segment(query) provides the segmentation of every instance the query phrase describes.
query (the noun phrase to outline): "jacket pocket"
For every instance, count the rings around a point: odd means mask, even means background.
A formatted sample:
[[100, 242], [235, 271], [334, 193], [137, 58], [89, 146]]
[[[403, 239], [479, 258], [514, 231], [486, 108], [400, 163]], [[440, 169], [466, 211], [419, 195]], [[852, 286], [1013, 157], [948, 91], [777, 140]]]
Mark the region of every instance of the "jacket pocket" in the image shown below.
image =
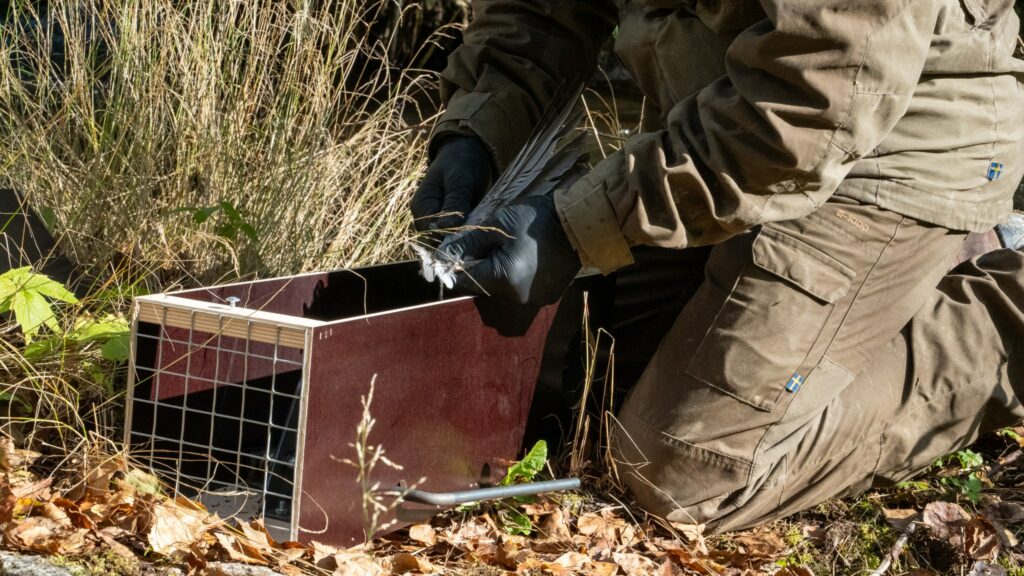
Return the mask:
[[770, 412], [774, 410], [791, 379], [802, 369], [809, 368], [807, 355], [820, 336], [836, 301], [846, 294], [855, 275], [852, 270], [828, 254], [776, 229], [765, 225], [753, 243], [751, 257], [701, 342], [687, 369], [689, 375], [759, 410]]

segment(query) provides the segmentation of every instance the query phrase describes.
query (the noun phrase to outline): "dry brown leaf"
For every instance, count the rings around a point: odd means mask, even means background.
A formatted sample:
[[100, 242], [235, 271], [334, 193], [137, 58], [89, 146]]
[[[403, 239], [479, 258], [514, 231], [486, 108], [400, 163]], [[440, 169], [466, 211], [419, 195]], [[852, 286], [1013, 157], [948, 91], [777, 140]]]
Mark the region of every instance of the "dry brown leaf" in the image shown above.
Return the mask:
[[657, 576], [683, 576], [683, 571], [670, 560], [666, 559], [658, 566]]
[[986, 508], [984, 512], [985, 516], [1006, 526], [1011, 526], [1019, 523], [1024, 522], [1024, 505], [1016, 502], [1000, 501]]
[[547, 515], [542, 517], [540, 525], [537, 527], [540, 537], [532, 542], [534, 550], [541, 553], [553, 553], [562, 552], [573, 545], [573, 540], [569, 525], [569, 521], [566, 515], [562, 510], [558, 509]]
[[108, 527], [95, 532], [110, 550], [119, 556], [132, 562], [136, 562], [137, 558], [130, 548], [123, 544], [117, 539], [122, 535], [120, 530], [114, 527]]
[[277, 547], [277, 543], [269, 533], [266, 528], [262, 519], [257, 519], [250, 522], [239, 522], [239, 527], [245, 539], [253, 546], [261, 550], [270, 551]]
[[67, 499], [58, 497], [53, 500], [53, 504], [61, 509], [70, 520], [75, 527], [80, 528], [90, 529], [94, 528], [94, 523], [88, 516], [83, 513], [77, 504]]
[[976, 560], [994, 560], [998, 555], [1001, 549], [1000, 540], [996, 530], [990, 522], [980, 515], [976, 515], [964, 525], [964, 550], [967, 555]]
[[12, 487], [12, 493], [15, 498], [20, 499], [33, 499], [39, 501], [47, 501], [51, 499], [50, 487], [52, 483], [53, 479], [48, 477], [38, 481], [19, 483], [15, 483]]
[[963, 508], [956, 504], [938, 501], [927, 504], [922, 515], [922, 521], [934, 534], [938, 538], [946, 540], [956, 547], [963, 543], [962, 537], [963, 527], [971, 517]]
[[223, 550], [227, 552], [229, 559], [233, 561], [242, 563], [264, 565], [268, 563], [266, 558], [261, 554], [250, 546], [243, 546], [235, 535], [217, 531], [214, 535]]
[[342, 550], [314, 541], [311, 544], [315, 566], [320, 569], [332, 571], [332, 574], [339, 576], [384, 576], [388, 571], [365, 551], [357, 549]]
[[887, 522], [893, 527], [901, 531], [906, 530], [910, 523], [918, 519], [919, 515], [918, 511], [911, 509], [884, 509], [883, 514]]
[[569, 570], [577, 570], [581, 568], [590, 561], [590, 557], [584, 554], [572, 551], [564, 553], [553, 561], [554, 564], [558, 564]]
[[437, 540], [436, 534], [434, 528], [428, 524], [418, 524], [409, 527], [409, 535], [410, 539], [421, 543], [427, 546], [432, 546], [436, 544]]
[[745, 555], [752, 558], [763, 559], [774, 559], [781, 555], [786, 551], [787, 547], [781, 537], [773, 532], [764, 531], [752, 533], [742, 534], [733, 539], [735, 543], [743, 548]]
[[677, 533], [688, 541], [693, 542], [703, 537], [705, 529], [705, 524], [685, 524], [672, 521], [671, 526]]
[[12, 491], [5, 473], [0, 480], [0, 524], [8, 522], [14, 517], [17, 500]]
[[395, 554], [391, 559], [391, 569], [393, 574], [402, 574], [416, 572], [424, 572], [417, 557], [407, 553]]
[[7, 472], [26, 468], [33, 464], [42, 454], [31, 450], [17, 448], [13, 440], [7, 436], [0, 439], [0, 453], [4, 454], [0, 462], [0, 467]]
[[461, 523], [457, 526], [448, 529], [439, 534], [440, 538], [452, 546], [468, 551], [472, 551], [483, 544], [492, 544], [496, 542], [495, 536], [497, 532], [487, 516], [483, 515], [478, 517], [473, 517]]
[[710, 576], [725, 573], [725, 568], [710, 559], [700, 555], [695, 555], [689, 551], [682, 548], [665, 549], [665, 553], [674, 561], [681, 566], [691, 571]]
[[90, 551], [93, 547], [91, 542], [87, 541], [89, 530], [76, 530], [70, 527], [70, 524], [64, 525], [44, 516], [34, 516], [19, 521], [6, 531], [7, 542], [20, 549], [50, 554], [71, 555], [77, 555]]
[[613, 576], [618, 572], [619, 568], [617, 564], [610, 562], [604, 562], [592, 561], [585, 564], [582, 571], [586, 576]]
[[525, 514], [538, 517], [546, 515], [551, 513], [555, 510], [561, 510], [562, 507], [556, 502], [549, 500], [542, 500], [535, 503], [526, 503], [519, 505]]
[[154, 504], [150, 511], [151, 517], [151, 524], [147, 537], [150, 546], [156, 553], [167, 556], [179, 551], [184, 552], [188, 550], [189, 546], [203, 538], [208, 527], [204, 515], [194, 510], [190, 510], [174, 504], [161, 504]]
[[655, 573], [658, 567], [652, 560], [639, 554], [633, 553], [614, 552], [612, 555], [614, 562], [624, 571], [627, 576], [648, 576]]
[[973, 566], [967, 576], [1007, 576], [1007, 573], [1004, 567], [996, 563], [990, 563], [983, 560], [978, 560]]
[[535, 557], [530, 557], [519, 564], [517, 568], [517, 572], [522, 573], [533, 573], [540, 572], [554, 576], [567, 576], [572, 573], [563, 566], [552, 562], [548, 562]]

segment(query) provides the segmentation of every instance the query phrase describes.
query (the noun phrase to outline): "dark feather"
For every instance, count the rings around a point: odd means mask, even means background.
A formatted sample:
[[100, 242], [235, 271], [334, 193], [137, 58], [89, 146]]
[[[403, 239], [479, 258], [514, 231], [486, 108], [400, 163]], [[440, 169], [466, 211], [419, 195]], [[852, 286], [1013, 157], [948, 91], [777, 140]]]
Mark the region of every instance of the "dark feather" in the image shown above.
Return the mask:
[[465, 226], [476, 226], [485, 225], [492, 215], [500, 208], [527, 196], [545, 194], [557, 188], [569, 186], [585, 173], [586, 155], [584, 150], [587, 143], [586, 132], [576, 131], [584, 115], [584, 109], [579, 103], [583, 88], [582, 84], [570, 90], [559, 91], [534, 133], [477, 206], [467, 217]]

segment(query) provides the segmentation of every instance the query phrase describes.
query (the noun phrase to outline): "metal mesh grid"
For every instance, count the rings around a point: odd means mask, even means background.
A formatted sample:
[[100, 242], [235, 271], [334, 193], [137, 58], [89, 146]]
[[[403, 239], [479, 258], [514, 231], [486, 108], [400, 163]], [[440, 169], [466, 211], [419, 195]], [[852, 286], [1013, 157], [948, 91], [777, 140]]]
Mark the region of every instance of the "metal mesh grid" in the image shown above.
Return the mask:
[[[131, 417], [128, 439], [135, 456], [178, 493], [197, 499], [222, 516], [263, 517], [275, 538], [287, 539], [291, 535], [295, 469], [303, 362], [302, 350], [283, 345], [280, 339], [267, 343], [197, 330], [194, 311], [187, 329], [140, 322], [136, 331], [135, 380], [130, 409]], [[249, 322], [249, 335], [254, 324]]]

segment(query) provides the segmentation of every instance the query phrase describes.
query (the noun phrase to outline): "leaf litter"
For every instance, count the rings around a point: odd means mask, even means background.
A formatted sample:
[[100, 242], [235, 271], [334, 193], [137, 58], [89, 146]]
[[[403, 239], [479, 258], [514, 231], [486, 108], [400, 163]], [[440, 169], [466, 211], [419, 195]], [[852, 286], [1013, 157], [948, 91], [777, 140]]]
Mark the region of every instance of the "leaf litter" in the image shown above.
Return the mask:
[[[605, 489], [605, 495], [555, 495], [529, 500], [511, 500], [442, 513], [428, 523], [417, 524], [363, 546], [343, 550], [321, 543], [277, 542], [260, 519], [223, 519], [193, 501], [167, 495], [159, 480], [117, 458], [105, 458], [68, 487], [56, 487], [54, 478], [40, 478], [28, 471], [40, 454], [16, 448], [11, 440], [0, 437], [0, 543], [6, 548], [29, 553], [76, 558], [104, 552], [130, 560], [185, 567], [190, 574], [221, 574], [217, 561], [267, 567], [284, 575], [315, 574], [382, 576], [393, 574], [485, 574], [512, 573], [536, 575], [642, 576], [771, 574], [777, 576], [794, 576], [859, 571], [848, 559], [849, 524], [859, 528], [862, 541], [867, 526], [893, 536], [878, 539], [877, 557], [883, 557], [895, 535], [906, 534], [911, 525], [918, 527], [907, 550], [894, 550], [898, 563], [889, 573], [923, 575], [948, 573], [954, 565], [961, 574], [996, 575], [1008, 573], [1002, 564], [1024, 561], [1016, 534], [1024, 523], [1024, 503], [987, 492], [977, 507], [971, 501], [919, 500], [899, 491], [872, 493], [850, 504], [838, 518], [818, 510], [753, 530], [724, 536], [711, 535], [705, 526], [662, 522], [639, 513], [622, 500], [623, 493]], [[930, 565], [926, 557], [914, 551], [913, 542], [943, 545], [955, 559], [943, 566]], [[527, 457], [528, 466], [516, 469], [532, 479], [542, 468]], [[521, 534], [508, 528], [509, 518], [526, 520]], [[856, 508], [877, 510], [875, 521], [854, 514]], [[1007, 481], [1020, 483], [1013, 470], [1006, 469]], [[831, 567], [820, 561], [832, 557]]]

